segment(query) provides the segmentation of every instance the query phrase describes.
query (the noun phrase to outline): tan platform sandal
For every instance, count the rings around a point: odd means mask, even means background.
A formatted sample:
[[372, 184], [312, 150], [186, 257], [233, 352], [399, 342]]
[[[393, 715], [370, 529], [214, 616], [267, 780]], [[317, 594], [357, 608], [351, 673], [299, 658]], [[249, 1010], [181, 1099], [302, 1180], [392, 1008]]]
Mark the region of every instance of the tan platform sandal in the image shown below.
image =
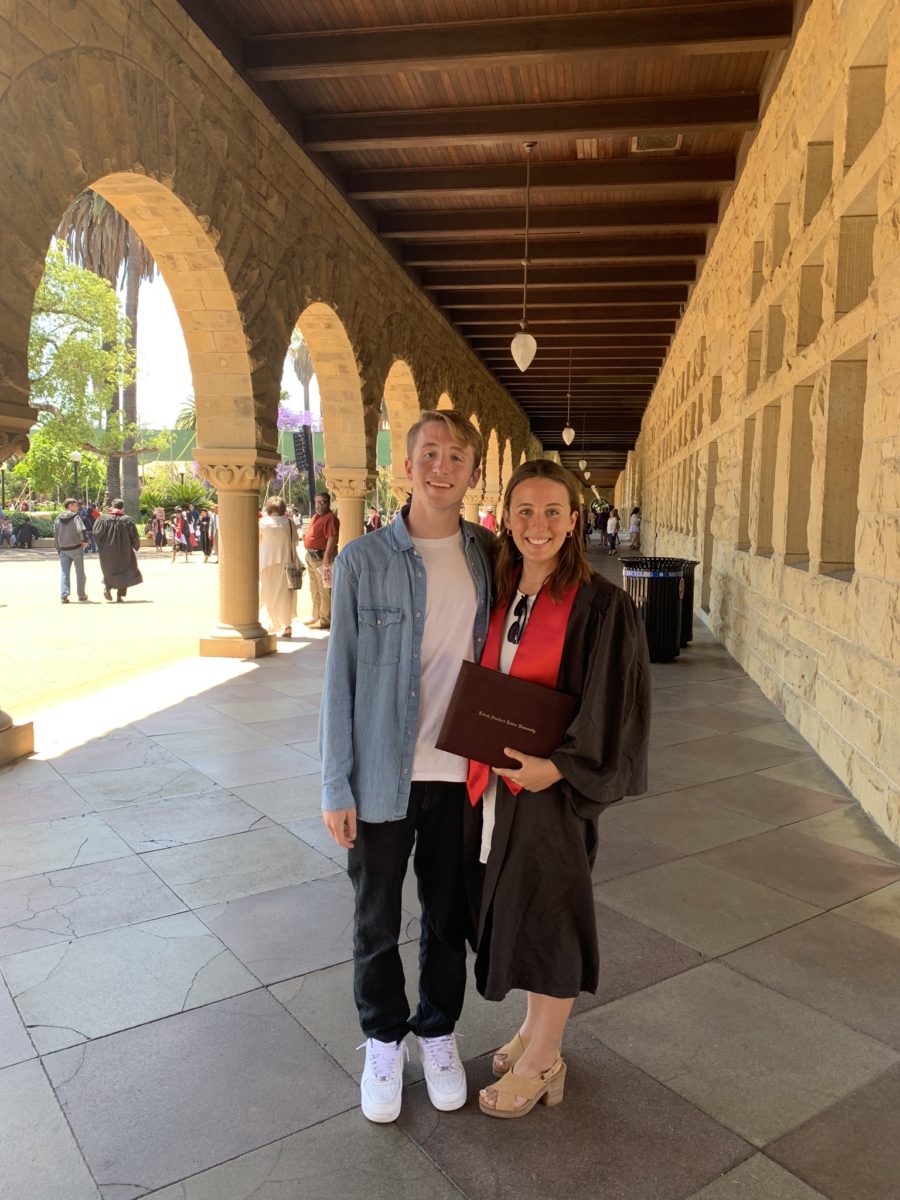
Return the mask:
[[[558, 1057], [556, 1062], [544, 1072], [535, 1077], [520, 1076], [508, 1071], [491, 1089], [496, 1095], [495, 1107], [485, 1104], [483, 1097], [479, 1094], [479, 1107], [486, 1115], [507, 1119], [514, 1119], [528, 1114], [539, 1102], [551, 1107], [563, 1101], [566, 1070], [566, 1062]], [[520, 1106], [516, 1105], [516, 1097], [527, 1101]]]
[[[527, 1047], [519, 1031], [513, 1038], [494, 1052], [492, 1064], [493, 1075], [498, 1078], [502, 1078], [507, 1072], [513, 1068], [525, 1052]], [[497, 1062], [501, 1058], [505, 1060], [505, 1064], [501, 1065]]]

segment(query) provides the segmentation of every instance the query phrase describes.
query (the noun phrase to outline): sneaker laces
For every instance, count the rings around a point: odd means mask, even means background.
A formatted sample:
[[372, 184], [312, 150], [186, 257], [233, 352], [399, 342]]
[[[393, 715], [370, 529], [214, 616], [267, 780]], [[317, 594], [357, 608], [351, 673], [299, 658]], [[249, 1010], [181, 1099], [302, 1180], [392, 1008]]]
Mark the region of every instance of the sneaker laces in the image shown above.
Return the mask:
[[408, 1062], [410, 1053], [405, 1042], [393, 1043], [384, 1043], [372, 1038], [357, 1047], [357, 1050], [371, 1047], [371, 1056], [370, 1061], [373, 1074], [378, 1081], [385, 1082], [389, 1080], [396, 1066], [398, 1053], [401, 1061], [404, 1055]]
[[434, 1070], [443, 1071], [454, 1069], [457, 1065], [458, 1054], [456, 1049], [455, 1038], [453, 1034], [420, 1039], [420, 1044], [429, 1061], [429, 1067]]

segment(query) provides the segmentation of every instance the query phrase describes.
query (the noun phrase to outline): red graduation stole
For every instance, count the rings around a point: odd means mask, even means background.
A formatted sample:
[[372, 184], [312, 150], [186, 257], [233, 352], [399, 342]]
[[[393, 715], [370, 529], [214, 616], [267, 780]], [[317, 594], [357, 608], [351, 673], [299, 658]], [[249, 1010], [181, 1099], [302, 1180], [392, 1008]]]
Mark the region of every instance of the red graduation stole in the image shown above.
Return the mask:
[[[579, 586], [577, 582], [561, 596], [559, 601], [553, 601], [548, 591], [542, 587], [535, 601], [518, 645], [509, 674], [551, 688], [556, 688], [560, 668], [565, 634], [569, 618]], [[485, 648], [480, 665], [489, 669], [498, 670], [503, 632], [507, 611], [499, 607], [492, 612]], [[470, 803], [474, 806], [479, 802], [488, 785], [491, 769], [489, 765], [470, 759], [467, 777], [467, 787]], [[522, 788], [503, 775], [504, 783], [515, 796]]]

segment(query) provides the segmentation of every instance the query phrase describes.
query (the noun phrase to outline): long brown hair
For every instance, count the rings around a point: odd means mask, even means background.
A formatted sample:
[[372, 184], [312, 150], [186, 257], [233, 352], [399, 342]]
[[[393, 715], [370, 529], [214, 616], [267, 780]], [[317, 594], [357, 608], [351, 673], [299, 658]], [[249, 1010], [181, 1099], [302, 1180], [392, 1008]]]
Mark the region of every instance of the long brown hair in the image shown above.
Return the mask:
[[535, 458], [522, 464], [514, 471], [507, 484], [503, 499], [503, 514], [499, 531], [499, 545], [494, 566], [494, 597], [496, 606], [507, 608], [513, 597], [520, 572], [521, 556], [506, 525], [506, 520], [514, 490], [523, 481], [534, 478], [545, 479], [562, 484], [568, 494], [570, 514], [574, 511], [579, 516], [572, 533], [564, 541], [556, 568], [547, 581], [552, 599], [558, 601], [563, 592], [576, 583], [586, 583], [592, 578], [592, 571], [584, 555], [584, 541], [582, 525], [582, 506], [575, 478], [570, 472], [552, 460]]

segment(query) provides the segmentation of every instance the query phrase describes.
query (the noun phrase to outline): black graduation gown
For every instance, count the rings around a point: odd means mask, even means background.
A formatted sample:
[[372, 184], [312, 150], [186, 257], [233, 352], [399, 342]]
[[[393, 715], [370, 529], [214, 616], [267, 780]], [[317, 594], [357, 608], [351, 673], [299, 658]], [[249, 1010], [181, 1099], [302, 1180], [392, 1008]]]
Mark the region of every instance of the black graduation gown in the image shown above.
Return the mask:
[[599, 959], [591, 874], [597, 846], [597, 819], [604, 808], [625, 796], [641, 794], [646, 788], [650, 714], [650, 668], [644, 628], [631, 599], [620, 589], [595, 575], [577, 594], [566, 631], [557, 689], [582, 698], [563, 744], [551, 757], [564, 778], [545, 792], [520, 792], [516, 798], [499, 779], [491, 851], [486, 866], [477, 865], [481, 832], [481, 806], [467, 806], [466, 837], [470, 895], [477, 902], [476, 983], [483, 997], [500, 1001], [513, 988], [564, 998], [598, 989]]
[[108, 589], [124, 590], [143, 582], [137, 562], [135, 552], [140, 547], [140, 537], [132, 520], [126, 515], [117, 516], [111, 514], [102, 516], [96, 523], [93, 532], [98, 548], [104, 585]]

